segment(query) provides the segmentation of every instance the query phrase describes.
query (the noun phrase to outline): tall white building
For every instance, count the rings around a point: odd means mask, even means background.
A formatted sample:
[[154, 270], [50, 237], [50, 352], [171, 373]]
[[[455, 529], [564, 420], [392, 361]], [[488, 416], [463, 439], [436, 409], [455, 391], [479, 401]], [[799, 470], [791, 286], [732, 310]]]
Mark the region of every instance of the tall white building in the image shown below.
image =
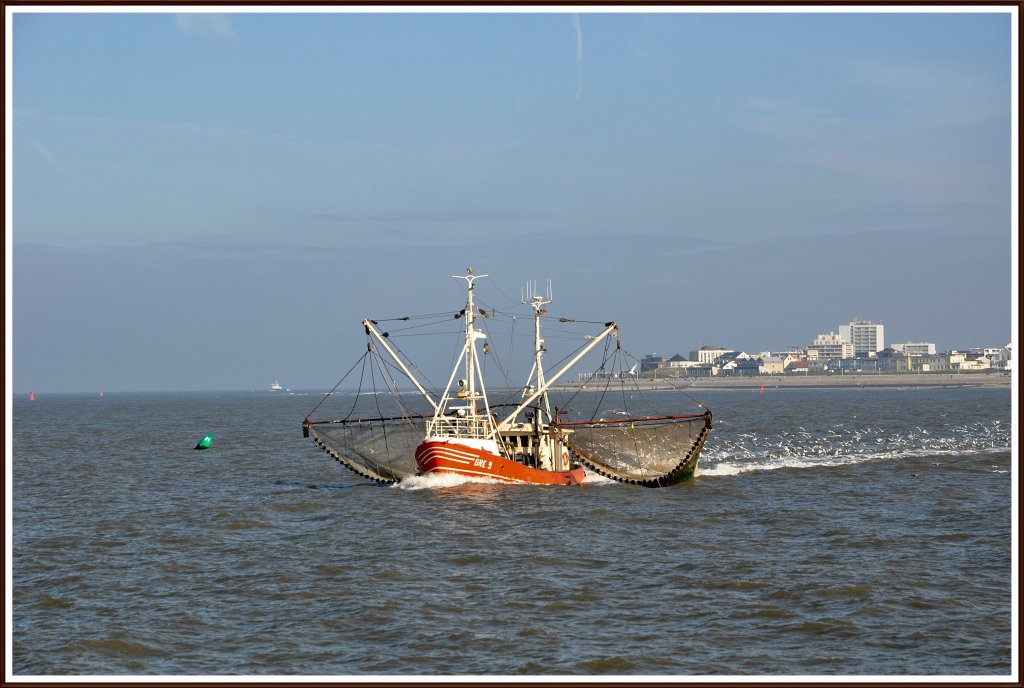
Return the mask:
[[846, 325], [839, 325], [839, 334], [841, 338], [853, 345], [855, 355], [867, 354], [872, 355], [885, 348], [884, 343], [884, 325], [867, 321], [856, 320]]

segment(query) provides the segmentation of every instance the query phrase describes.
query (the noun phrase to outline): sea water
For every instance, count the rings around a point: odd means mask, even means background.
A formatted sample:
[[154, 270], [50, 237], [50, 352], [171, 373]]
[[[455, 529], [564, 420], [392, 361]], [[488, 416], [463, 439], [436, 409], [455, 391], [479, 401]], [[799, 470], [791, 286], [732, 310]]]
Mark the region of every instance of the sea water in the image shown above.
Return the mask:
[[[13, 400], [11, 636], [14, 675], [339, 676], [737, 676], [934, 675], [1007, 676], [1011, 670], [1012, 450], [1010, 388], [902, 388], [709, 390], [702, 399], [716, 418], [695, 481], [655, 490], [597, 479], [587, 487], [511, 486], [452, 479], [411, 478], [393, 487], [370, 483], [347, 470], [302, 437], [300, 424], [320, 394], [253, 393], [48, 395]], [[633, 400], [635, 412], [671, 413], [677, 400], [668, 392]], [[210, 450], [192, 449], [207, 432], [215, 435]]]

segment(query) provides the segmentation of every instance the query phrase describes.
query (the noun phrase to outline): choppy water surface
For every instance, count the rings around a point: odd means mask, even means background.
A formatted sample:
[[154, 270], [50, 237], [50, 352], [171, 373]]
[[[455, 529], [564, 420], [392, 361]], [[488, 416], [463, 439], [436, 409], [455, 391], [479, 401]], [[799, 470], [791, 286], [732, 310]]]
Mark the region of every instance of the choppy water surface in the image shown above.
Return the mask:
[[[411, 479], [395, 487], [376, 486], [347, 471], [301, 436], [300, 423], [319, 395], [243, 394], [48, 396], [13, 401], [13, 658], [15, 675], [441, 675], [833, 675], [838, 674], [1007, 675], [1011, 659], [1011, 413], [1009, 389], [954, 389], [710, 391], [700, 399], [713, 409], [716, 421], [695, 482], [655, 490], [605, 481], [585, 488], [518, 486]], [[667, 393], [644, 397], [652, 411], [671, 410]], [[201, 453], [192, 447], [206, 432], [214, 432], [213, 449]]]

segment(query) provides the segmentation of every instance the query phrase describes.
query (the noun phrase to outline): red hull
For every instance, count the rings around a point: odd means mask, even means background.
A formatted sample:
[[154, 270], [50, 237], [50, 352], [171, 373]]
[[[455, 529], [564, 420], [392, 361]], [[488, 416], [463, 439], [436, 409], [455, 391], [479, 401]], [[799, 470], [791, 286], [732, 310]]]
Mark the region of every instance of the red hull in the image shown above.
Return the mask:
[[419, 445], [416, 451], [416, 460], [421, 474], [440, 473], [452, 473], [473, 477], [495, 479], [503, 482], [537, 484], [564, 485], [582, 485], [586, 472], [581, 468], [565, 471], [547, 471], [529, 467], [491, 453], [485, 450], [446, 441], [428, 441]]

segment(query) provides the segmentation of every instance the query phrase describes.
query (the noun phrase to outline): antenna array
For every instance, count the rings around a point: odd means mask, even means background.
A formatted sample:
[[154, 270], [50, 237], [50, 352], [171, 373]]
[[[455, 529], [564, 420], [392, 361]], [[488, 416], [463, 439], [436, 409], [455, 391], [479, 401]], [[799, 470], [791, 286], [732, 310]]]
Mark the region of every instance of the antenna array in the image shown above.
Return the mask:
[[546, 296], [541, 296], [538, 291], [537, 280], [528, 281], [525, 287], [521, 292], [521, 301], [524, 305], [533, 303], [544, 304], [551, 303], [553, 299], [553, 289], [552, 280], [548, 278], [546, 288]]

